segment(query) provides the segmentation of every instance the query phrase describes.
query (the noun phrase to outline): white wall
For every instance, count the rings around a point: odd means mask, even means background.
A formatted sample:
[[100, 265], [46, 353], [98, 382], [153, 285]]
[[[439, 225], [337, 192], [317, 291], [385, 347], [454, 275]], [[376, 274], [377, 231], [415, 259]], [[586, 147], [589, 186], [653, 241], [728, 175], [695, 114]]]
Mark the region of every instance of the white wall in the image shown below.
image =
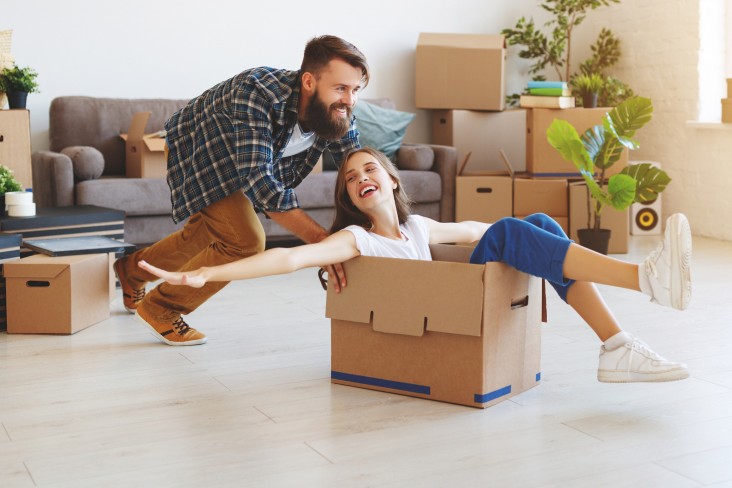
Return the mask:
[[[535, 0], [521, 0], [486, 2], [482, 0], [425, 1], [421, 0], [373, 0], [369, 2], [300, 1], [254, 2], [235, 0], [211, 0], [207, 2], [180, 0], [130, 0], [122, 3], [91, 0], [4, 0], [0, 20], [0, 29], [13, 29], [13, 54], [18, 65], [37, 68], [42, 93], [30, 95], [28, 108], [32, 111], [32, 143], [34, 150], [48, 148], [48, 107], [53, 98], [64, 95], [153, 98], [158, 97], [189, 98], [246, 68], [263, 65], [294, 69], [299, 68], [305, 43], [312, 37], [326, 33], [340, 36], [355, 44], [368, 58], [372, 71], [371, 82], [362, 96], [393, 98], [399, 109], [414, 112], [414, 51], [419, 32], [497, 33], [535, 4]], [[409, 141], [428, 141], [427, 113], [421, 111], [406, 136]]]
[[[363, 96], [392, 98], [401, 110], [414, 111], [413, 91], [414, 49], [419, 32], [498, 33], [502, 28], [513, 26], [518, 16], [534, 16], [540, 24], [546, 19], [538, 0], [453, 0], [449, 2], [428, 0], [376, 0], [360, 3], [313, 1], [246, 2], [231, 0], [211, 0], [207, 3], [169, 0], [133, 0], [118, 3], [83, 0], [4, 0], [0, 17], [0, 29], [13, 28], [13, 53], [19, 65], [38, 69], [42, 93], [30, 95], [33, 150], [47, 148], [48, 105], [55, 96], [70, 95], [189, 98], [248, 67], [261, 65], [297, 69], [305, 42], [312, 36], [327, 33], [338, 35], [357, 45], [367, 56], [372, 68], [372, 81]], [[623, 42], [624, 54], [616, 73], [640, 94], [652, 97], [656, 108], [654, 120], [638, 135], [642, 146], [633, 158], [660, 161], [674, 180], [664, 195], [664, 212], [682, 211], [689, 215], [694, 233], [732, 240], [732, 220], [724, 212], [732, 210], [732, 132], [691, 129], [685, 123], [697, 117], [699, 44], [698, 0], [623, 0], [621, 4], [591, 12], [584, 24], [577, 28], [573, 56], [576, 63], [588, 56], [587, 46], [603, 26], [610, 27]], [[514, 47], [510, 51], [507, 79], [509, 92], [518, 91], [524, 83], [527, 63], [518, 59]], [[427, 112], [420, 110], [406, 137], [408, 141], [417, 142], [429, 140]]]

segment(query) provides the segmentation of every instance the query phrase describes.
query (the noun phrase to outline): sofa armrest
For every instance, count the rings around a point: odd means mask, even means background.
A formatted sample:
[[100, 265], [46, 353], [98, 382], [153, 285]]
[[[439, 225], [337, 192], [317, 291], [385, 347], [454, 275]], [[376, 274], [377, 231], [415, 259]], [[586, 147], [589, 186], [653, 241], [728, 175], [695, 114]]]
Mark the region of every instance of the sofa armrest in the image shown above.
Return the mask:
[[397, 163], [400, 169], [419, 170], [429, 170], [439, 174], [441, 182], [440, 219], [443, 222], [453, 222], [455, 217], [455, 193], [457, 169], [457, 152], [456, 148], [449, 146], [425, 144], [404, 144], [397, 152]]
[[457, 165], [458, 156], [457, 149], [451, 146], [435, 145], [428, 145], [434, 150], [434, 164], [431, 170], [440, 174], [442, 186], [442, 194], [440, 208], [440, 220], [443, 222], [455, 222], [455, 208]]
[[48, 207], [71, 206], [75, 204], [74, 193], [74, 175], [72, 162], [70, 158], [63, 154], [50, 151], [37, 151], [32, 154], [31, 162], [32, 166], [34, 201], [38, 207]]

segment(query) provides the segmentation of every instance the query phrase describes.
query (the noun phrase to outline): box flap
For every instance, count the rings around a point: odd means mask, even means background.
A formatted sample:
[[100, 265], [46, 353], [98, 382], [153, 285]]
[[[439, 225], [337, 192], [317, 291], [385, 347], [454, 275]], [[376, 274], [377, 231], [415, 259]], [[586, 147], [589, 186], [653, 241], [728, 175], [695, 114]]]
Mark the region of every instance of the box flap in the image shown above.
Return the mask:
[[54, 257], [38, 254], [15, 261], [4, 264], [4, 274], [6, 277], [23, 278], [44, 278], [51, 279], [56, 277], [62, 273], [67, 268], [75, 263], [91, 259], [96, 259], [97, 254], [75, 255]]
[[505, 48], [505, 37], [501, 35], [471, 34], [422, 33], [421, 33], [418, 40], [418, 46], [450, 47], [453, 48], [478, 49], [501, 49]]
[[483, 274], [484, 266], [460, 263], [369, 257], [358, 257], [344, 264], [348, 285], [337, 295], [329, 282], [325, 316], [329, 318], [371, 324], [374, 331], [415, 336], [423, 336], [424, 330], [465, 335], [480, 336], [483, 298]]
[[151, 112], [136, 112], [133, 116], [127, 136], [130, 141], [142, 140], [146, 126], [150, 116], [151, 116]]
[[156, 134], [150, 134], [152, 135], [147, 135], [143, 137], [144, 142], [146, 146], [149, 151], [158, 152], [163, 152], [165, 145], [165, 138], [160, 137]]
[[457, 172], [457, 176], [508, 176], [513, 179], [515, 178], [515, 172], [503, 149], [499, 150], [503, 163], [507, 171], [492, 170], [464, 171], [469, 161], [473, 151], [467, 153]]

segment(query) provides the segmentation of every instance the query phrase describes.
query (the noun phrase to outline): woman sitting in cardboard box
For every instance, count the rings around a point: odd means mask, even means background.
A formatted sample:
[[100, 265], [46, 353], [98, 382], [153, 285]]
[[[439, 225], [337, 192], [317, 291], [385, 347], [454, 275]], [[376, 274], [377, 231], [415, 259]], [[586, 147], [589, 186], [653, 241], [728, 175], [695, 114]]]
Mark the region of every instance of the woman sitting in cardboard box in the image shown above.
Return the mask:
[[[274, 248], [257, 255], [227, 264], [183, 272], [167, 272], [141, 260], [139, 266], [173, 284], [199, 287], [210, 281], [227, 281], [287, 273], [309, 267], [321, 267], [342, 262], [361, 255], [430, 260], [429, 243], [469, 243], [479, 241], [471, 257], [471, 263], [503, 262], [523, 272], [548, 280], [562, 299], [575, 309], [603, 342], [600, 350], [598, 380], [602, 382], [650, 382], [679, 380], [689, 377], [686, 364], [666, 360], [638, 339], [623, 331], [597, 290], [594, 282], [639, 291], [651, 297], [652, 302], [682, 310], [687, 307], [691, 296], [690, 267], [692, 245], [689, 223], [683, 214], [675, 214], [668, 219], [664, 239], [642, 264], [627, 263], [595, 252], [573, 243], [554, 220], [543, 214], [532, 215], [523, 220], [508, 217], [493, 224], [475, 222], [443, 223], [409, 213], [409, 199], [403, 189], [396, 168], [381, 152], [368, 148], [361, 148], [350, 153], [339, 171], [336, 186], [336, 218], [329, 237], [318, 243], [291, 248]], [[345, 276], [340, 283], [334, 283], [336, 291], [346, 286]]]

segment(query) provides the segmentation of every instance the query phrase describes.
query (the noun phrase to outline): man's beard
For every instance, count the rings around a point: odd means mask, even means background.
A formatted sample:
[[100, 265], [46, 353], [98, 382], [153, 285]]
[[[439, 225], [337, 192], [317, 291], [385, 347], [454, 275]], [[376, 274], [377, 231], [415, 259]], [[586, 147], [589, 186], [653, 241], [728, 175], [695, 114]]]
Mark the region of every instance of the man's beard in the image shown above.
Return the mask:
[[[318, 137], [328, 140], [338, 140], [345, 136], [350, 128], [352, 115], [352, 111], [350, 107], [341, 103], [334, 103], [329, 107], [321, 101], [316, 90], [309, 104], [305, 114], [307, 127], [310, 131], [314, 131]], [[346, 116], [344, 117], [334, 112], [340, 108], [346, 108]]]

